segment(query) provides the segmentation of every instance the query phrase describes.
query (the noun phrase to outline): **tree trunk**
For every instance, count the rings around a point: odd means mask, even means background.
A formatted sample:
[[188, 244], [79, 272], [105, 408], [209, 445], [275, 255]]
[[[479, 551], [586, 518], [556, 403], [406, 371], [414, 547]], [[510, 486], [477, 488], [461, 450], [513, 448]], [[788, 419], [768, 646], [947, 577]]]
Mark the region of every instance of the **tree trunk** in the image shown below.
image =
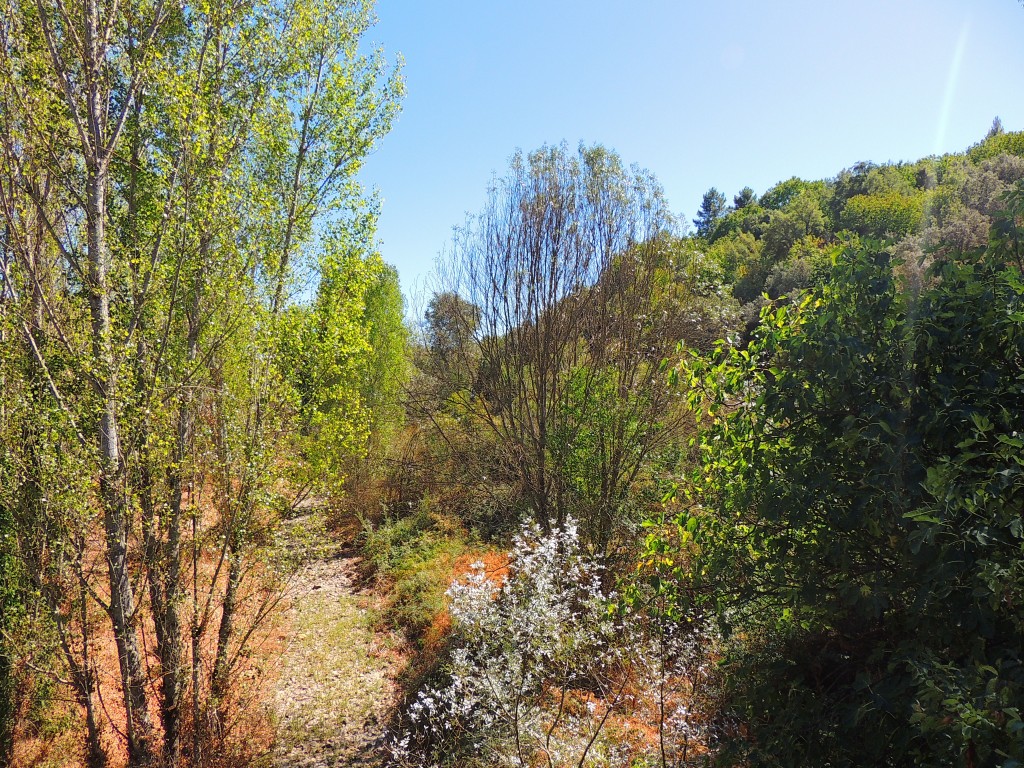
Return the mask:
[[[177, 766], [181, 757], [180, 726], [184, 688], [182, 631], [179, 607], [183, 595], [181, 580], [181, 534], [186, 492], [189, 487], [185, 467], [189, 454], [195, 417], [195, 404], [192, 386], [188, 385], [182, 394], [177, 417], [177, 435], [169, 473], [170, 497], [170, 513], [167, 523], [167, 535], [165, 555], [164, 596], [161, 620], [166, 641], [161, 649], [161, 663], [163, 668], [162, 691], [162, 713], [164, 729], [164, 761], [169, 766]], [[199, 302], [203, 278], [201, 273], [197, 280], [188, 314], [188, 330], [186, 360], [190, 368], [197, 358], [200, 327]]]
[[87, 175], [87, 234], [89, 266], [89, 298], [92, 332], [92, 353], [97, 372], [98, 392], [100, 397], [98, 435], [101, 498], [103, 506], [110, 599], [110, 613], [117, 647], [127, 721], [126, 733], [131, 768], [153, 763], [152, 725], [147, 706], [145, 690], [146, 676], [135, 630], [136, 607], [128, 560], [128, 502], [123, 487], [123, 473], [118, 426], [119, 404], [117, 399], [118, 377], [112, 349], [107, 247], [105, 226], [108, 179], [105, 162], [90, 163]]
[[232, 635], [238, 595], [242, 574], [241, 557], [232, 545], [228, 552], [229, 565], [228, 572], [228, 582], [224, 599], [222, 616], [218, 632], [218, 642], [212, 679], [211, 692], [222, 719], [224, 714], [223, 701], [228, 689], [229, 667], [229, 644]]
[[88, 768], [105, 768], [108, 759], [102, 745], [95, 701], [93, 694], [95, 689], [95, 673], [91, 658], [87, 630], [88, 623], [87, 608], [88, 597], [83, 581], [80, 591], [81, 620], [83, 628], [82, 657], [82, 668], [76, 676], [79, 702], [85, 710], [87, 728], [86, 739]]

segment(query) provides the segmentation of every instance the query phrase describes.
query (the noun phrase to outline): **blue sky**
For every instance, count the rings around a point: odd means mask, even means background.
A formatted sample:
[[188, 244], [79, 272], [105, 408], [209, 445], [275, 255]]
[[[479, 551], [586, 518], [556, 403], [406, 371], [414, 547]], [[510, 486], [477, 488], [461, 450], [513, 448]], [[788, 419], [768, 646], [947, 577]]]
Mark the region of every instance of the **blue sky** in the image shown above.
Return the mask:
[[704, 191], [713, 185], [730, 197], [747, 184], [758, 193], [787, 177], [826, 178], [858, 161], [915, 160], [925, 155], [961, 150], [981, 139], [997, 114], [1007, 130], [1024, 130], [1024, 6], [1016, 0], [826, 0], [773, 3], [738, 0], [723, 3], [658, 0], [377, 0], [378, 25], [367, 34], [367, 41], [382, 46], [390, 59], [403, 55], [408, 93], [399, 122], [366, 163], [360, 179], [383, 199], [379, 230], [383, 257], [398, 268], [406, 296], [414, 295], [451, 238], [452, 228], [483, 206], [491, 174], [501, 175], [513, 151], [564, 141], [604, 144], [659, 177], [673, 210], [692, 220]]

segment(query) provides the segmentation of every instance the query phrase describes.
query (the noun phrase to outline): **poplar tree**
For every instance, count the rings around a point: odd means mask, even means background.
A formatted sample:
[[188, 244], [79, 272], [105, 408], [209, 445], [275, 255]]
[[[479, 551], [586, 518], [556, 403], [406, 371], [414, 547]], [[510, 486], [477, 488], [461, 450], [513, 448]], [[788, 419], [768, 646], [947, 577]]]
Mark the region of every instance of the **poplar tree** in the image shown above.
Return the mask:
[[[361, 1], [207, 3], [38, 0], [10, 3], [0, 15], [0, 198], [3, 281], [3, 433], [24, 436], [10, 456], [14, 516], [0, 511], [0, 524], [14, 526], [12, 555], [24, 564], [53, 621], [52, 630], [75, 697], [86, 712], [89, 765], [106, 762], [95, 655], [105, 633], [92, 633], [98, 617], [105, 616], [117, 647], [129, 766], [181, 764], [183, 714], [192, 705], [191, 764], [199, 764], [204, 742], [222, 736], [233, 675], [254, 631], [276, 603], [255, 555], [275, 521], [274, 488], [284, 471], [275, 456], [292, 448], [302, 426], [279, 341], [287, 330], [282, 320], [301, 278], [318, 279], [330, 249], [319, 246], [322, 221], [335, 220], [342, 230], [364, 198], [354, 178], [363, 158], [390, 127], [403, 92], [402, 80], [379, 52], [361, 53], [360, 39], [373, 22], [372, 3]], [[145, 620], [156, 630], [156, 665], [141, 649], [140, 632]], [[351, 306], [335, 302], [326, 309], [326, 324], [350, 323]], [[239, 617], [249, 580], [265, 599]], [[103, 531], [101, 552], [89, 544], [98, 525]], [[344, 448], [358, 455], [363, 445], [356, 439]], [[373, 238], [370, 230], [353, 230], [352, 238]], [[347, 411], [338, 407], [331, 418], [344, 423]], [[107, 571], [101, 584], [96, 579], [97, 562]]]

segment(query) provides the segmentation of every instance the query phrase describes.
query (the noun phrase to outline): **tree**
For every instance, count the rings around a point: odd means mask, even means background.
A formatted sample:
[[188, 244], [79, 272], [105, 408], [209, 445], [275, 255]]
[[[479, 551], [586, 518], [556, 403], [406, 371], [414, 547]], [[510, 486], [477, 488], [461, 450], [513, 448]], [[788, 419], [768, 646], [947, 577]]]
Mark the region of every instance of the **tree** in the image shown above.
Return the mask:
[[772, 211], [762, 207], [755, 201], [741, 208], [732, 210], [724, 214], [716, 224], [711, 241], [711, 246], [724, 238], [743, 233], [752, 235], [758, 238], [762, 237], [765, 228], [770, 221]]
[[[742, 232], [718, 239], [709, 250], [709, 255], [721, 266], [724, 283], [733, 286], [735, 295], [742, 301], [749, 301], [759, 295], [765, 276], [765, 270], [761, 263], [761, 244], [751, 233]], [[737, 287], [742, 283], [747, 286], [747, 291]]]
[[[581, 147], [575, 154], [561, 146], [513, 156], [509, 173], [491, 188], [487, 207], [457, 232], [442, 292], [435, 297], [428, 312], [428, 346], [434, 349], [435, 376], [452, 370], [458, 381], [448, 378], [446, 407], [484, 438], [496, 441], [495, 456], [480, 456], [478, 446], [470, 440], [467, 461], [492, 483], [508, 482], [545, 531], [562, 524], [570, 512], [578, 514], [591, 547], [608, 548], [618, 525], [627, 490], [636, 479], [648, 456], [674, 434], [670, 395], [654, 372], [677, 341], [661, 332], [675, 305], [659, 305], [659, 287], [671, 280], [671, 238], [665, 237], [673, 225], [659, 187], [648, 173], [624, 167], [617, 156], [601, 147]], [[452, 426], [436, 421], [446, 432], [446, 443], [454, 445]]]
[[360, 383], [360, 396], [370, 415], [370, 439], [367, 454], [369, 460], [378, 462], [385, 457], [396, 433], [404, 418], [402, 395], [410, 374], [409, 351], [410, 336], [404, 320], [404, 301], [396, 268], [384, 264], [377, 255], [373, 260], [374, 275], [365, 297], [363, 323], [367, 330], [370, 352], [366, 360]]
[[757, 202], [757, 198], [754, 190], [750, 187], [746, 185], [738, 194], [734, 196], [733, 201], [734, 208], [738, 210], [746, 207]]
[[726, 197], [712, 186], [703, 196], [701, 204], [696, 217], [693, 221], [697, 236], [707, 238], [713, 234], [716, 224], [726, 210]]
[[858, 195], [850, 198], [843, 209], [841, 219], [843, 226], [860, 234], [878, 238], [898, 239], [918, 229], [924, 217], [924, 199], [923, 195], [906, 196], [895, 193]]
[[797, 177], [793, 177], [785, 181], [780, 182], [765, 192], [760, 199], [761, 206], [770, 210], [780, 210], [784, 208], [801, 193], [809, 193], [821, 198], [826, 192], [826, 186], [824, 182], [808, 182]]
[[402, 298], [394, 269], [387, 266], [373, 249], [375, 212], [370, 211], [362, 222], [335, 229], [323, 244], [316, 297], [311, 304], [289, 307], [281, 325], [281, 366], [298, 398], [299, 431], [294, 466], [298, 501], [310, 492], [340, 496], [349, 475], [368, 451], [372, 436], [378, 441], [398, 417], [395, 411], [398, 395], [404, 377], [406, 332], [402, 320]]
[[[254, 556], [275, 521], [273, 490], [281, 476], [276, 454], [301, 427], [278, 349], [296, 271], [329, 272], [329, 255], [315, 251], [321, 221], [358, 208], [363, 194], [353, 180], [363, 157], [391, 125], [403, 90], [379, 52], [361, 54], [360, 39], [373, 20], [370, 2], [183, 4], [89, 1], [73, 6], [59, 2], [9, 3], [0, 17], [0, 203], [2, 210], [4, 333], [17, 332], [17, 344], [4, 344], [4, 406], [16, 418], [2, 428], [25, 437], [14, 457], [17, 557], [33, 581], [30, 597], [45, 602], [73, 694], [86, 713], [90, 765], [106, 761], [96, 706], [103, 682], [94, 669], [98, 620], [108, 620], [120, 663], [121, 683], [129, 766], [182, 763], [181, 728], [190, 691], [194, 734], [191, 762], [199, 765], [203, 737], [221, 738], [229, 684], [256, 627], [274, 601], [269, 588], [239, 616], [246, 583], [270, 579]], [[156, 665], [139, 644], [146, 622], [153, 622]], [[94, 552], [96, 511], [103, 513], [103, 546]], [[106, 584], [97, 584], [91, 556], [106, 566]], [[161, 745], [150, 712], [161, 715]], [[203, 733], [204, 724], [216, 722], [221, 733]]]
[[1005, 133], [1002, 122], [998, 114], [993, 120], [990, 128], [985, 137], [986, 140], [996, 137]]
[[443, 291], [432, 296], [425, 313], [424, 340], [426, 348], [426, 358], [422, 367], [436, 379], [445, 383], [446, 390], [441, 395], [441, 399], [447, 398], [457, 390], [470, 387], [478, 362], [476, 349], [473, 342], [480, 324], [480, 309], [452, 291]]
[[[109, 598], [108, 607], [121, 668], [130, 764], [143, 765], [154, 761], [153, 727], [146, 702], [144, 662], [137, 635], [136, 616], [137, 598], [128, 562], [129, 491], [126, 486], [122, 402], [121, 356], [116, 344], [115, 255], [108, 228], [115, 159], [121, 150], [131, 112], [174, 10], [159, 1], [139, 7], [130, 15], [106, 7], [98, 0], [89, 0], [80, 6], [39, 4], [35, 11], [8, 21], [30, 40], [40, 42], [44, 52], [32, 61], [38, 68], [32, 75], [45, 77], [58, 97], [49, 104], [72, 129], [70, 141], [60, 148], [77, 172], [54, 168], [50, 180], [75, 200], [82, 224], [72, 237], [55, 237], [55, 244], [76, 271], [87, 302], [90, 320], [88, 349], [80, 383], [92, 389], [96, 399], [80, 433], [98, 458], [97, 473], [104, 522]], [[10, 39], [5, 47], [5, 90], [22, 103], [30, 103], [35, 86], [25, 75], [16, 42]], [[13, 142], [14, 124], [6, 132], [8, 161], [26, 159]], [[119, 56], [110, 35], [116, 27], [125, 37], [123, 43], [134, 55]], [[33, 135], [52, 129], [28, 118], [18, 126]], [[41, 278], [38, 267], [20, 250], [33, 281]], [[45, 145], [48, 140], [40, 135], [34, 145]], [[82, 30], [72, 43], [72, 30]], [[22, 224], [8, 217], [10, 227]]]

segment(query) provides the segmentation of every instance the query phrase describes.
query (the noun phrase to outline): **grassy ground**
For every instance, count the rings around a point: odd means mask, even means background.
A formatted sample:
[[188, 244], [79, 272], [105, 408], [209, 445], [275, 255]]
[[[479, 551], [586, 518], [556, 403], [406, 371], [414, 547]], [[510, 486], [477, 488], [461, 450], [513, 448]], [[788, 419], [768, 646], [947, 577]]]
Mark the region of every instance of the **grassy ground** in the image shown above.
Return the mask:
[[[292, 594], [282, 635], [285, 649], [278, 663], [279, 674], [272, 703], [278, 730], [272, 765], [278, 768], [326, 768], [336, 766], [378, 766], [382, 764], [381, 741], [384, 725], [392, 712], [397, 689], [393, 682], [402, 662], [390, 637], [374, 629], [371, 622], [377, 598], [373, 592], [360, 588], [360, 557], [348, 541], [327, 548], [319, 547], [300, 568], [290, 588]], [[308, 531], [320, 524], [312, 515], [294, 521], [293, 541], [328, 540]]]

